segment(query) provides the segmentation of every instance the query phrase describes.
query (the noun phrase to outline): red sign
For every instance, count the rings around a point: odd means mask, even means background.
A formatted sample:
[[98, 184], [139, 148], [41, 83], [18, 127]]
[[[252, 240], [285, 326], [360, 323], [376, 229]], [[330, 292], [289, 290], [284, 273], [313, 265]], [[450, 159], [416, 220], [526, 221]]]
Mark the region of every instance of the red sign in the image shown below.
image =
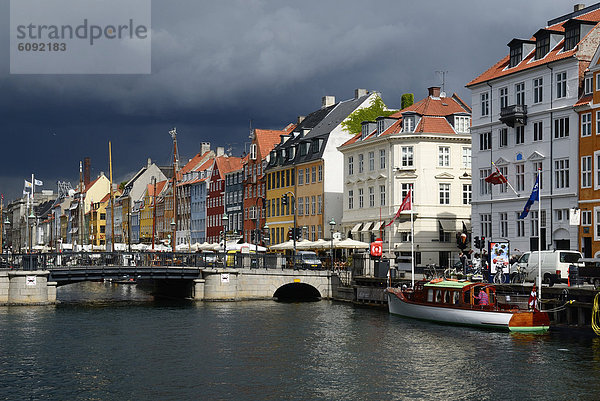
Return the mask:
[[371, 256], [381, 257], [382, 255], [382, 248], [383, 242], [377, 241], [370, 243], [370, 252]]

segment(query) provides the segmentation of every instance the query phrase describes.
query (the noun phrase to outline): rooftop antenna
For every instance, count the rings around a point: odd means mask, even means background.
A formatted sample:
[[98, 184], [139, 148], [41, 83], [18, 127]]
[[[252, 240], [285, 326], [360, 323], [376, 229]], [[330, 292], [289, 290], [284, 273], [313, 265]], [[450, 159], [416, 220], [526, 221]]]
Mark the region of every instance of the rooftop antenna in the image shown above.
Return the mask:
[[439, 74], [442, 76], [441, 92], [445, 92], [445, 77], [448, 72], [448, 71], [439, 70], [435, 72]]
[[252, 141], [254, 138], [254, 134], [252, 126], [252, 119], [250, 119], [249, 124], [249, 137]]

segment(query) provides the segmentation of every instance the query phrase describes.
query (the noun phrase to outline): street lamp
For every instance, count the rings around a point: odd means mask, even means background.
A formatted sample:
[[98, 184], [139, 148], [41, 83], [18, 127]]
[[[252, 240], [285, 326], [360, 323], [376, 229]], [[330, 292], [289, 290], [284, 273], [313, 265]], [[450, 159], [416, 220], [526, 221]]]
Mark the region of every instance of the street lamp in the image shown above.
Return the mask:
[[224, 261], [224, 268], [226, 268], [227, 264], [227, 255], [226, 240], [227, 240], [226, 236], [227, 228], [227, 224], [229, 219], [226, 213], [225, 213], [222, 218], [223, 230], [223, 237]]
[[128, 224], [128, 231], [127, 235], [128, 241], [128, 252], [131, 253], [131, 213], [129, 212], [127, 212]]
[[29, 216], [28, 215], [28, 220], [31, 222], [27, 225], [31, 226], [29, 228], [29, 234], [30, 232], [29, 239], [29, 252], [31, 255], [32, 249], [32, 241], [33, 231], [33, 227], [35, 216], [32, 210]]
[[[175, 228], [176, 224], [174, 219], [173, 218], [170, 224], [171, 230], [173, 233], [174, 234], [175, 230]], [[172, 248], [172, 252], [175, 252], [176, 247], [175, 240], [175, 236], [176, 235], [172, 235], [172, 237], [174, 240], [172, 244], [171, 243]]]
[[297, 221], [296, 202], [295, 193], [291, 191], [287, 191], [284, 195], [285, 199], [289, 193], [291, 196], [292, 208], [294, 220], [293, 233], [292, 237], [293, 239], [293, 261], [294, 271], [296, 268], [296, 258], [297, 250], [296, 237], [297, 225]]
[[333, 217], [332, 217], [329, 223], [331, 232], [331, 267], [333, 271], [334, 266], [334, 262], [333, 245], [333, 236], [336, 223]]
[[[8, 246], [7, 234], [8, 232], [8, 226], [12, 223], [8, 220], [7, 216], [3, 223], [2, 232], [2, 241], [0, 241], [0, 254], [3, 254], [3, 244], [5, 240]], [[1, 217], [0, 220], [1, 222]]]

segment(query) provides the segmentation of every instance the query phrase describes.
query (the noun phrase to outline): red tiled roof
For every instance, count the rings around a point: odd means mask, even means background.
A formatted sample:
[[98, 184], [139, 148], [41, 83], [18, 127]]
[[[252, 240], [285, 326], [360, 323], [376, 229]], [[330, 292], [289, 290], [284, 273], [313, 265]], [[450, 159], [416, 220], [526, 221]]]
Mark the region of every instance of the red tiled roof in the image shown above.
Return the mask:
[[242, 169], [242, 159], [238, 157], [224, 156], [220, 156], [215, 158], [219, 172], [220, 177], [223, 178], [226, 173], [233, 171]]
[[[167, 182], [168, 181], [164, 180], [156, 183], [156, 188], [157, 194], [160, 194], [164, 188]], [[149, 184], [147, 186], [147, 192], [150, 197], [154, 196], [154, 186], [155, 185]]]
[[255, 139], [257, 143], [259, 151], [261, 156], [264, 157], [269, 154], [280, 141], [281, 141], [280, 136], [289, 134], [293, 130], [295, 126], [294, 124], [290, 131], [282, 130], [275, 130], [255, 129], [254, 131]]
[[439, 117], [425, 116], [422, 117], [414, 131], [414, 132], [427, 133], [441, 133], [454, 134], [455, 132], [451, 125], [449, 123], [444, 117]]
[[575, 104], [574, 107], [585, 105], [591, 103], [589, 102], [593, 99], [593, 95], [589, 94], [590, 95], [585, 95], [580, 98]]
[[209, 151], [202, 154], [198, 153], [187, 163], [178, 171], [178, 176], [177, 178], [179, 179], [185, 174], [196, 169], [201, 162], [207, 155], [210, 151]]
[[[494, 79], [531, 68], [550, 63], [559, 60], [575, 56], [578, 48], [578, 46], [570, 50], [562, 52], [564, 45], [564, 39], [543, 58], [538, 60], [533, 60], [535, 54], [535, 50], [528, 55], [516, 66], [511, 68], [507, 68], [509, 63], [510, 56], [508, 54], [486, 71], [468, 83], [466, 87], [472, 86], [489, 80]], [[600, 22], [600, 9], [598, 9], [576, 17], [577, 20], [596, 22]], [[564, 31], [564, 24], [569, 20], [565, 20], [546, 29], [557, 31]], [[535, 36], [530, 39], [535, 41]]]
[[403, 113], [410, 111], [414, 112], [420, 115], [435, 116], [448, 116], [457, 113], [470, 113], [471, 111], [460, 99], [455, 93], [452, 97], [436, 98], [429, 96], [422, 100], [391, 115], [390, 118], [401, 118]]

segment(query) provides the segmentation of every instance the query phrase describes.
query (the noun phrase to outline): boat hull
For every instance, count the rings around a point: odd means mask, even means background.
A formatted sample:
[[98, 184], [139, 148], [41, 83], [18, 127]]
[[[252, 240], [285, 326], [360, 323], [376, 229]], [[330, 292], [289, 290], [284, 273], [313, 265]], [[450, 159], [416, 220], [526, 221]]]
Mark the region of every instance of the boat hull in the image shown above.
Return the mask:
[[389, 313], [394, 315], [447, 324], [480, 327], [500, 330], [521, 331], [519, 332], [547, 331], [549, 327], [549, 321], [546, 313], [501, 311], [495, 310], [481, 310], [429, 305], [408, 301], [401, 292], [387, 291]]

